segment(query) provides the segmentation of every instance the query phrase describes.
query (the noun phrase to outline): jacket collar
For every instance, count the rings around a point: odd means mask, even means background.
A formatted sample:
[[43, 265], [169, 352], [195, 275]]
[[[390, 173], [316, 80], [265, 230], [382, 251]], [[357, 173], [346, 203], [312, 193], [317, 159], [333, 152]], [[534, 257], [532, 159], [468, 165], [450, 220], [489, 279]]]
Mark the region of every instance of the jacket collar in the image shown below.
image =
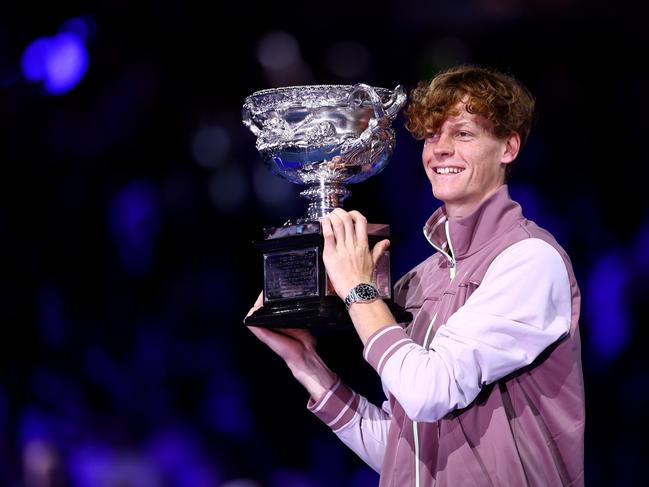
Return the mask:
[[[445, 205], [437, 209], [428, 220], [424, 227], [424, 235], [435, 248], [446, 253], [452, 248], [454, 258], [458, 260], [468, 256], [479, 250], [497, 236], [523, 218], [521, 206], [510, 198], [507, 185], [502, 185], [487, 198], [470, 214], [462, 217], [447, 217]], [[448, 236], [451, 241], [449, 246], [445, 224], [448, 219]]]

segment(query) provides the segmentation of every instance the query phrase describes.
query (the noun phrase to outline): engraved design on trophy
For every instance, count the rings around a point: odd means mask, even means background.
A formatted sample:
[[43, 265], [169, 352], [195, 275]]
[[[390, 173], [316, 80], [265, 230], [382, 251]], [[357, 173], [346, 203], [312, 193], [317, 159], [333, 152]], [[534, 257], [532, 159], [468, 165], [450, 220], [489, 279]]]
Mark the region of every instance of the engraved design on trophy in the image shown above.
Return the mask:
[[[343, 200], [351, 194], [345, 185], [360, 182], [381, 172], [390, 160], [395, 145], [395, 135], [391, 124], [407, 98], [401, 86], [392, 90], [358, 84], [353, 85], [321, 85], [288, 87], [259, 91], [246, 98], [242, 109], [243, 122], [257, 137], [256, 146], [264, 161], [274, 173], [307, 188], [299, 194], [310, 202], [307, 211], [303, 217], [278, 227], [264, 229], [263, 240], [254, 244], [263, 253], [264, 275], [264, 305], [244, 320], [246, 325], [270, 327], [327, 327], [350, 324], [347, 311], [329, 283], [322, 260], [323, 240], [319, 219], [338, 207], [342, 207]], [[373, 277], [380, 296], [387, 302], [398, 321], [409, 321], [412, 315], [393, 302], [389, 260], [390, 255], [387, 251], [377, 264]], [[389, 236], [389, 225], [368, 224], [368, 237], [370, 246]]]

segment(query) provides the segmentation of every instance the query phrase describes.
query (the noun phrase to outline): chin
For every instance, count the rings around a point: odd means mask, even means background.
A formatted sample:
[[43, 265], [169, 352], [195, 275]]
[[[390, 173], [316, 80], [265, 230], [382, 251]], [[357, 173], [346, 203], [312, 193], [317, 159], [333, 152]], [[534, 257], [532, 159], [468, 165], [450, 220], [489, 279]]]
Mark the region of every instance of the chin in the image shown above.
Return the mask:
[[448, 200], [452, 197], [452, 193], [443, 189], [435, 189], [433, 186], [432, 192], [434, 197], [439, 200], [444, 201]]

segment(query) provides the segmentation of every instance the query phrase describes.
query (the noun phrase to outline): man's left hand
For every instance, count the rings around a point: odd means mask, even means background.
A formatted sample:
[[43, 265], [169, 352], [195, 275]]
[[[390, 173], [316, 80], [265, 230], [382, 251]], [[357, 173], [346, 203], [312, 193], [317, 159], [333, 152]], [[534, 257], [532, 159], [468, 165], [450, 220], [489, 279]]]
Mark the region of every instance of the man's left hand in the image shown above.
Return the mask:
[[336, 208], [329, 214], [321, 219], [324, 241], [323, 260], [330, 280], [338, 296], [344, 299], [353, 288], [360, 283], [371, 283], [374, 269], [378, 260], [389, 246], [389, 240], [383, 240], [377, 243], [371, 252], [368, 245], [367, 222], [365, 217], [357, 211], [347, 212], [340, 208]]

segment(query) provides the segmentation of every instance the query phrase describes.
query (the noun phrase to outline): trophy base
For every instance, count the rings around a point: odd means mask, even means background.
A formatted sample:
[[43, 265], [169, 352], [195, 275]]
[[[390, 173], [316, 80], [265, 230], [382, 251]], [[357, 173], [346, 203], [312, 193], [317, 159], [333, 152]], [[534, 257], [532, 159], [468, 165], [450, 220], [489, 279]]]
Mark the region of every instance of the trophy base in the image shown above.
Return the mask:
[[[255, 246], [262, 252], [264, 269], [263, 306], [244, 320], [245, 325], [272, 328], [303, 328], [318, 329], [354, 328], [342, 300], [338, 297], [328, 277], [322, 258], [324, 247], [321, 224], [316, 220], [302, 223], [264, 230], [264, 240], [256, 242]], [[390, 252], [386, 251], [379, 259], [375, 267], [372, 282], [377, 289], [379, 298], [386, 302], [398, 322], [406, 322], [412, 319], [412, 315], [392, 301], [392, 286], [390, 272]], [[378, 242], [389, 237], [389, 226], [382, 224], [368, 224], [368, 242], [371, 248]]]
[[[244, 320], [245, 326], [252, 326], [270, 328], [305, 328], [313, 330], [348, 330], [353, 329], [353, 324], [342, 300], [336, 296], [324, 296], [326, 297], [298, 300], [282, 303], [268, 303], [258, 309]], [[412, 320], [412, 314], [389, 299], [384, 299], [398, 324]]]

